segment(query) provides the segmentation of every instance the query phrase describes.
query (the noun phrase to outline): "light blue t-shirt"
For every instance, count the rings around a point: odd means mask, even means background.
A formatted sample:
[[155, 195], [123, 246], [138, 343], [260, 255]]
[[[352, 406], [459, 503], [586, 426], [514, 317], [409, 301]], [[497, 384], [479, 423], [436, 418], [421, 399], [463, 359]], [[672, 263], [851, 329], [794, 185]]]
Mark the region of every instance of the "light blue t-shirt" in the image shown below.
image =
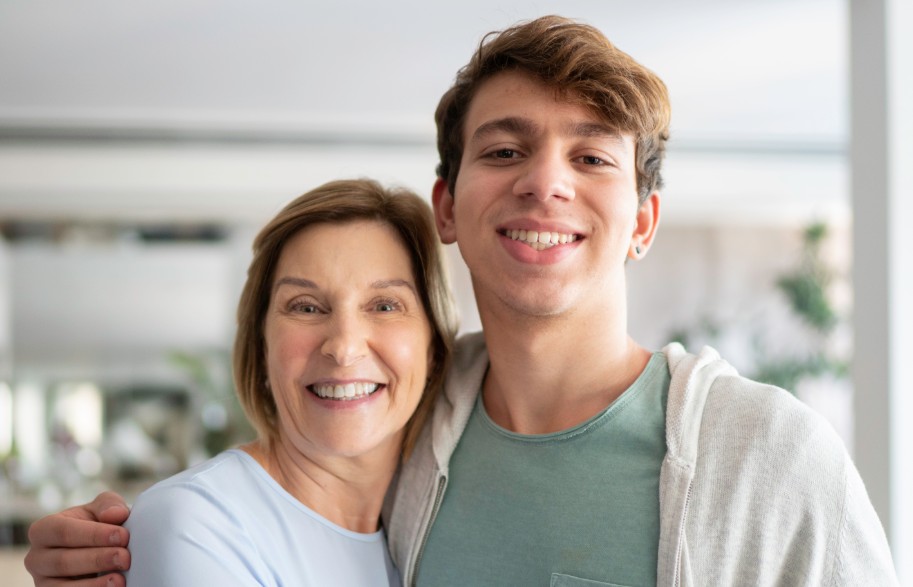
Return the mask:
[[449, 481], [418, 566], [418, 585], [438, 587], [463, 586], [582, 587], [655, 585], [659, 534], [659, 472], [666, 453], [665, 410], [671, 376], [663, 353], [655, 353], [637, 380], [609, 408], [578, 426], [554, 434], [524, 435], [508, 431], [491, 421], [479, 399], [450, 462]]
[[387, 587], [400, 585], [399, 575], [389, 556], [383, 531], [367, 534], [350, 531], [331, 522], [305, 506], [287, 492], [247, 453], [234, 448], [153, 486], [138, 497], [126, 525], [130, 532], [131, 570], [126, 574], [129, 587], [323, 586], [359, 587], [368, 586]]

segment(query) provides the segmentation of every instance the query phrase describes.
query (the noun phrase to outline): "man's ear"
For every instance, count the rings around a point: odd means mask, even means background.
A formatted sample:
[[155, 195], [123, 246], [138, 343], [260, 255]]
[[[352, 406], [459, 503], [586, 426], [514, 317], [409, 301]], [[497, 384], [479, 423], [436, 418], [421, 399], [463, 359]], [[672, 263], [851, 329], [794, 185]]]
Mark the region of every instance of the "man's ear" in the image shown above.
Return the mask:
[[442, 243], [449, 244], [456, 242], [456, 229], [453, 211], [454, 199], [445, 180], [441, 178], [437, 178], [433, 187], [432, 196], [432, 202], [437, 230]]
[[636, 222], [629, 249], [628, 257], [635, 260], [642, 258], [650, 247], [656, 234], [659, 222], [660, 212], [660, 195], [659, 191], [653, 191], [644, 201], [639, 208], [636, 215]]

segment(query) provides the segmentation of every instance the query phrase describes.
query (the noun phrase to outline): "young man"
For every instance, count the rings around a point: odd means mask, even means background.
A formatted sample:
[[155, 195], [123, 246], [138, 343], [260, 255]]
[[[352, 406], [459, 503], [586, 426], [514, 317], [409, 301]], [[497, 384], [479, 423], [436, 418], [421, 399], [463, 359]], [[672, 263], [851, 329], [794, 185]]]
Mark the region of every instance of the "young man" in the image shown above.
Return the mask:
[[[625, 262], [644, 257], [655, 235], [660, 214], [660, 169], [669, 123], [668, 95], [662, 82], [590, 27], [556, 17], [545, 17], [488, 38], [442, 99], [436, 114], [441, 161], [432, 199], [442, 241], [458, 244], [471, 273], [484, 333], [462, 339], [445, 392], [386, 505], [389, 546], [407, 585], [742, 585], [775, 584], [891, 585], [897, 583], [884, 534], [854, 466], [831, 428], [784, 391], [742, 379], [710, 349], [690, 356], [678, 344], [650, 353], [627, 335]], [[54, 585], [46, 576], [108, 571], [129, 564], [123, 529], [81, 521], [97, 519], [117, 524], [127, 515], [122, 502], [110, 495], [35, 523], [27, 565], [40, 585]], [[98, 546], [70, 552], [55, 546]]]

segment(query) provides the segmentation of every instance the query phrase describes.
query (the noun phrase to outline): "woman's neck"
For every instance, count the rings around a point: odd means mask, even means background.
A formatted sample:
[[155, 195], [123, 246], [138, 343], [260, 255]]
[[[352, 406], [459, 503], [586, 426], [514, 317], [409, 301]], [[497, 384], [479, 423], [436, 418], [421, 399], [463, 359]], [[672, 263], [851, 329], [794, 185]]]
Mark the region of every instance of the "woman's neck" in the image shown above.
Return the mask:
[[400, 452], [398, 442], [377, 449], [370, 454], [353, 457], [333, 455], [308, 455], [296, 449], [281, 439], [269, 444], [259, 440], [240, 447], [256, 460], [277, 483], [303, 504], [328, 520], [351, 531], [362, 533], [376, 532], [380, 526], [380, 514], [385, 494], [398, 464]]

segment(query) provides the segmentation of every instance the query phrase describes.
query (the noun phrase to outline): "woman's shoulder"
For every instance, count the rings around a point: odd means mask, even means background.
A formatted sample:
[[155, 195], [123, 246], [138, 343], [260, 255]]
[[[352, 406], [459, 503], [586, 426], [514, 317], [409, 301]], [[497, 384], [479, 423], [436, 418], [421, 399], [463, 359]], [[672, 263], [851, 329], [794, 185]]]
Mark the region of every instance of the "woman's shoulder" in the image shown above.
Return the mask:
[[137, 522], [163, 524], [176, 519], [184, 520], [209, 516], [215, 514], [230, 515], [233, 508], [239, 504], [247, 503], [253, 476], [244, 460], [244, 454], [237, 450], [228, 450], [155, 484], [139, 494], [133, 506], [128, 524]]
[[207, 581], [216, 584], [260, 584], [252, 576], [266, 576], [257, 545], [250, 535], [251, 517], [258, 501], [245, 494], [248, 474], [244, 470], [243, 456], [229, 452], [218, 455], [154, 485], [138, 496], [125, 525], [130, 532], [131, 569], [128, 575], [129, 585], [197, 585]]

